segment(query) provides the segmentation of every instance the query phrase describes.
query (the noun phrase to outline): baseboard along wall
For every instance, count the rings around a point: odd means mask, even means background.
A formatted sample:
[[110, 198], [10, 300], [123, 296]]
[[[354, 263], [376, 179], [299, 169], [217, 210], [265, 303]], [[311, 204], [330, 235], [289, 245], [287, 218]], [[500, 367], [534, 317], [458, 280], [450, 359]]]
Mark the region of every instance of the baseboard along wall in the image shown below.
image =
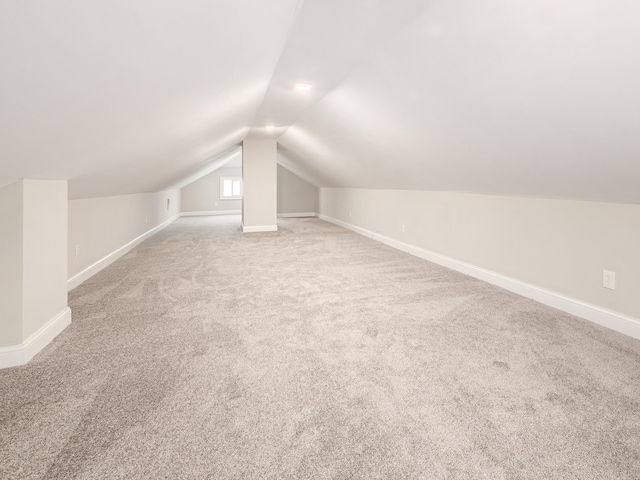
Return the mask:
[[[180, 217], [203, 216], [228, 215], [234, 215], [241, 214], [242, 210], [222, 210], [218, 211], [183, 212], [171, 218], [129, 242], [96, 262], [68, 280], [68, 290], [70, 291], [130, 251], [136, 246], [151, 236], [164, 228]], [[277, 224], [271, 226], [243, 227], [243, 233], [277, 231]], [[301, 213], [299, 214], [283, 214], [287, 216], [316, 216], [316, 213]]]
[[0, 347], [0, 369], [25, 365], [71, 323], [71, 309], [66, 307], [33, 334], [26, 339], [22, 344], [5, 347]]
[[[435, 263], [469, 275], [544, 304], [638, 339], [640, 339], [640, 320], [535, 286], [431, 251], [384, 236], [349, 223], [313, 212], [277, 214], [282, 218], [305, 217], [316, 217], [343, 227], [397, 249]], [[194, 212], [184, 212], [172, 218], [143, 234], [69, 279], [69, 290], [74, 288], [109, 265], [155, 233], [164, 228], [181, 216], [219, 215], [240, 214], [241, 211], [230, 210], [228, 211]], [[277, 225], [257, 226], [243, 226], [243, 232], [247, 233], [270, 232], [277, 231]], [[0, 349], [0, 356], [23, 355], [17, 352], [23, 347], [11, 347]]]
[[[226, 210], [222, 211], [206, 211], [184, 212], [181, 213], [181, 217], [200, 216], [229, 215], [240, 214], [243, 212], [240, 210]], [[283, 218], [298, 218], [315, 217], [317, 216], [316, 212], [300, 212], [296, 213], [278, 213], [276, 217]]]
[[130, 251], [136, 246], [159, 231], [163, 229], [180, 217], [182, 215], [176, 215], [157, 226], [149, 230], [96, 262], [79, 273], [68, 279], [68, 289], [69, 291], [76, 287]]
[[298, 213], [278, 213], [277, 217], [282, 218], [304, 218], [315, 217], [318, 215], [314, 212], [302, 212]]
[[537, 301], [541, 303], [640, 340], [640, 320], [632, 317], [615, 312], [520, 281], [434, 252], [384, 236], [357, 226], [319, 213], [318, 218], [348, 229], [391, 247], [482, 280], [520, 295]]
[[278, 229], [277, 225], [254, 226], [247, 226], [243, 225], [242, 228], [243, 233], [249, 233], [270, 232], [274, 232], [278, 230]]
[[205, 211], [183, 212], [179, 215], [182, 217], [199, 216], [205, 216], [228, 215], [232, 215], [241, 214], [243, 210], [219, 210], [217, 211]]

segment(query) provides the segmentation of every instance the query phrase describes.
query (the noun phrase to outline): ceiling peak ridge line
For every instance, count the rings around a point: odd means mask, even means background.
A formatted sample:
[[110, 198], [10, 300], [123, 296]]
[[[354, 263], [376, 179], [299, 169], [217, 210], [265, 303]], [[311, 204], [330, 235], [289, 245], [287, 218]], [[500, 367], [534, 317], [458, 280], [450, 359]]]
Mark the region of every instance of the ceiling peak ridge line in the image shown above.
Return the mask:
[[298, 0], [295, 11], [294, 16], [294, 24], [299, 14], [303, 7], [305, 0]]
[[249, 129], [245, 138], [250, 134], [255, 125], [256, 120], [262, 108], [266, 96], [272, 83], [275, 73], [284, 53], [298, 22], [298, 19], [302, 9], [305, 0], [298, 0], [294, 9], [292, 21], [284, 40], [277, 59], [269, 76], [269, 80], [261, 97], [262, 99], [257, 109], [256, 109], [250, 124], [248, 125]]
[[[405, 22], [379, 42], [377, 42], [343, 75], [341, 79], [319, 97], [314, 100], [311, 104], [290, 123], [286, 124], [284, 130], [278, 137], [284, 136], [292, 125], [304, 120], [317, 105], [339, 87], [355, 73], [362, 69], [363, 65], [394, 41], [398, 36], [412, 25], [422, 19], [428, 12], [436, 0], [427, 0], [421, 8]], [[258, 115], [260, 111], [265, 99], [258, 109]]]

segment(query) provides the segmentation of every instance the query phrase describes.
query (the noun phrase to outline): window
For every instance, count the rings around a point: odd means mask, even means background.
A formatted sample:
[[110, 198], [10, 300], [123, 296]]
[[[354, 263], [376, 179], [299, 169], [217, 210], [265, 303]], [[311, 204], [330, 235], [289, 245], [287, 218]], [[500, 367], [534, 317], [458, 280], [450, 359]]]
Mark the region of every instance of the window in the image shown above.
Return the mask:
[[242, 179], [239, 177], [221, 177], [220, 182], [220, 199], [242, 199]]

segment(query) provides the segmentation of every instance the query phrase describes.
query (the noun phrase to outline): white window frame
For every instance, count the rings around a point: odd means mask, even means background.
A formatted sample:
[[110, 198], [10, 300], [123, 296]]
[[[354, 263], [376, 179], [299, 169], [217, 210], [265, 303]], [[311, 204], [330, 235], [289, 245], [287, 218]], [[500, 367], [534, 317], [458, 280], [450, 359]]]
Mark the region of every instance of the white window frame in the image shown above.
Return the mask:
[[[243, 190], [242, 177], [220, 176], [220, 200], [235, 200], [242, 199]], [[235, 195], [227, 196], [224, 195], [224, 181], [233, 181], [231, 182], [239, 181], [239, 195]]]

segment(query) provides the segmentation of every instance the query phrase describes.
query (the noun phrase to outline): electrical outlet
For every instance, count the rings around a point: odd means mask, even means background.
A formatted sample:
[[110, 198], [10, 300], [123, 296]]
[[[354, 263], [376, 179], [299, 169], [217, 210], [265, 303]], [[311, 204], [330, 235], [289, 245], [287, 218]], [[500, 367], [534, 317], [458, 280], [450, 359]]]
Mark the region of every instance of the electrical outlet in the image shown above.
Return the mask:
[[406, 232], [405, 227], [405, 226], [403, 223], [401, 226], [401, 232], [404, 233]]
[[145, 216], [145, 223], [148, 223], [148, 216]]
[[80, 256], [80, 245], [78, 244], [76, 245], [75, 246], [75, 256], [76, 258]]
[[349, 211], [349, 216], [351, 219], [352, 215], [352, 211]]
[[604, 270], [603, 271], [603, 287], [609, 289], [615, 290], [615, 272]]
[[214, 202], [214, 207], [218, 207], [218, 202]]

